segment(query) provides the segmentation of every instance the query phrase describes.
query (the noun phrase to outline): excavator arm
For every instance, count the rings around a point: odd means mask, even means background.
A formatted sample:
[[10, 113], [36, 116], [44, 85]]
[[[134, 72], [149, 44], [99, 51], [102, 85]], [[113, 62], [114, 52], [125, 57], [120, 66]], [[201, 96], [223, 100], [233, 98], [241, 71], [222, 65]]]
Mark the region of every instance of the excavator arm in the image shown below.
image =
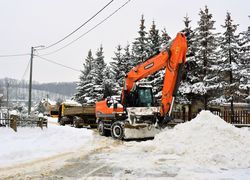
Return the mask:
[[162, 95], [160, 111], [161, 116], [164, 117], [169, 113], [170, 116], [172, 105], [174, 101], [174, 97], [176, 94], [179, 85], [180, 79], [182, 72], [182, 68], [184, 64], [186, 59], [187, 45], [186, 36], [182, 33], [178, 33], [176, 37], [172, 42], [169, 48], [160, 52], [158, 55], [154, 56], [143, 63], [136, 66], [127, 74], [122, 92], [122, 103], [124, 106], [126, 99], [126, 94], [128, 94], [132, 91], [135, 86], [136, 82], [152, 74], [153, 74], [162, 69], [165, 68], [165, 74], [163, 87], [162, 91]]

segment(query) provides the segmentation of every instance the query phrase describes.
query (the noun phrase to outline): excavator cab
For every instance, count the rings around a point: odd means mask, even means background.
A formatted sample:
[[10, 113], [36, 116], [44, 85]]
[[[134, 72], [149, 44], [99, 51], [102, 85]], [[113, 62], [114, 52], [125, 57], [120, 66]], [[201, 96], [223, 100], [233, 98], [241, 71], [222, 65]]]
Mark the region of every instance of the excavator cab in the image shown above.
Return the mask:
[[127, 100], [125, 106], [128, 107], [150, 107], [154, 106], [154, 98], [152, 90], [152, 87], [148, 86], [136, 86], [136, 88], [132, 91], [131, 92], [126, 94], [126, 98], [125, 99]]
[[152, 107], [154, 104], [154, 100], [153, 96], [152, 89], [151, 87], [138, 87], [136, 93], [138, 97], [136, 103], [135, 102], [135, 107]]

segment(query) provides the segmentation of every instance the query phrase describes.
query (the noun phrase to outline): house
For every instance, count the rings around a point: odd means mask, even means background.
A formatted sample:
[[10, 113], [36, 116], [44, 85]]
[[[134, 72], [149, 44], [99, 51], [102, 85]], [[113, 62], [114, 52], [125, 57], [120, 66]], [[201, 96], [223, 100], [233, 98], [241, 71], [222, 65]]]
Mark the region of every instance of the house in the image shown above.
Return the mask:
[[58, 104], [56, 102], [49, 99], [42, 99], [40, 103], [39, 104], [39, 111], [44, 114], [47, 115], [52, 115], [56, 113], [57, 110], [58, 112]]
[[0, 108], [2, 105], [3, 100], [4, 96], [4, 93], [2, 89], [0, 89]]

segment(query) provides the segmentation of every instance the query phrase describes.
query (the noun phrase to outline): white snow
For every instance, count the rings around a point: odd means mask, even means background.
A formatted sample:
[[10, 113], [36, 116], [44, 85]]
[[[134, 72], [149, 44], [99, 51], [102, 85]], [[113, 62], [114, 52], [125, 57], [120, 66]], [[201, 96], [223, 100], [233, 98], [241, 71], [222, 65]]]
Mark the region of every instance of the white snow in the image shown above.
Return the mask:
[[246, 129], [239, 129], [230, 124], [227, 123], [219, 117], [214, 115], [208, 111], [202, 111], [196, 118], [189, 122], [178, 125], [172, 130], [168, 130], [157, 135], [154, 140], [148, 144], [153, 152], [176, 155], [180, 157], [185, 164], [195, 164], [199, 166], [214, 166], [226, 168], [245, 168], [250, 167], [250, 140], [250, 132]]
[[137, 116], [144, 115], [153, 115], [154, 112], [159, 112], [159, 107], [130, 107], [126, 109], [128, 112], [128, 116], [130, 116], [130, 114], [133, 115], [139, 115]]
[[[15, 132], [9, 128], [0, 128], [0, 135], [1, 139], [0, 148], [0, 167], [21, 163], [33, 160], [52, 156], [60, 153], [69, 152], [74, 152], [79, 148], [87, 144], [92, 138], [92, 131], [85, 129], [77, 129], [67, 126], [63, 127], [55, 124], [49, 124], [49, 127], [42, 130], [39, 128], [24, 128], [18, 127], [17, 132]], [[56, 121], [52, 118], [49, 118], [49, 121], [53, 121]]]
[[[49, 128], [42, 130], [39, 128], [18, 128], [18, 133], [8, 128], [0, 128], [0, 135], [1, 139], [0, 150], [0, 167], [3, 166], [21, 163], [66, 152], [72, 152], [84, 146], [94, 146], [101, 143], [111, 147], [89, 156], [98, 164], [106, 165], [115, 169], [124, 169], [113, 172], [115, 178], [120, 179], [157, 178], [192, 179], [250, 179], [250, 130], [247, 128], [237, 128], [227, 123], [219, 117], [214, 115], [208, 111], [201, 111], [196, 118], [190, 121], [176, 126], [172, 129], [167, 129], [157, 134], [154, 140], [143, 141], [139, 142], [134, 141], [124, 142], [118, 142], [114, 146], [113, 139], [104, 137], [93, 136], [92, 130], [74, 128], [65, 126], [58, 126], [55, 119], [49, 118]], [[89, 143], [90, 140], [96, 143]], [[123, 172], [129, 172], [128, 174]]]
[[42, 103], [48, 102], [49, 104], [55, 106], [56, 105], [56, 101], [50, 100], [52, 99], [49, 99], [45, 100], [47, 99], [42, 99], [41, 102]]
[[63, 102], [65, 105], [70, 106], [81, 106], [81, 104], [73, 100], [67, 100]]
[[8, 114], [12, 115], [16, 115], [17, 117], [18, 113], [16, 110], [13, 110], [8, 112], [10, 113]]
[[126, 142], [124, 147], [118, 148], [112, 156], [109, 153], [104, 159], [112, 164], [118, 164], [121, 168], [125, 168], [134, 172], [133, 176], [138, 177], [151, 177], [151, 174], [162, 174], [173, 176], [178, 179], [206, 179], [229, 178], [250, 179], [250, 132], [248, 128], [239, 129], [227, 123], [219, 117], [214, 115], [208, 111], [202, 111], [196, 118], [189, 122], [177, 125], [172, 129], [167, 129], [155, 136], [155, 140], [143, 142]]

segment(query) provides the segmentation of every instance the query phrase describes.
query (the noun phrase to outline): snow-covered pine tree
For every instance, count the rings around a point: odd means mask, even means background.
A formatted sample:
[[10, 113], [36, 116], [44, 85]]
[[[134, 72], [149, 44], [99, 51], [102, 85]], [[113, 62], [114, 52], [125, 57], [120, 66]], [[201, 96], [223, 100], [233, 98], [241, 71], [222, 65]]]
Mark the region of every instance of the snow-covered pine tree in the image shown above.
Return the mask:
[[93, 93], [94, 99], [97, 100], [103, 99], [104, 93], [104, 82], [107, 81], [103, 78], [105, 77], [104, 75], [106, 64], [104, 60], [103, 49], [102, 44], [98, 50], [97, 49], [96, 56], [93, 71], [91, 74], [93, 75], [93, 81], [94, 79], [93, 88], [94, 88]]
[[195, 55], [196, 62], [198, 66], [196, 70], [196, 76], [193, 81], [194, 83], [191, 88], [193, 93], [197, 94], [203, 102], [204, 106], [204, 110], [208, 108], [208, 103], [213, 100], [217, 99], [217, 89], [219, 88], [218, 79], [218, 66], [217, 62], [218, 58], [218, 41], [217, 36], [219, 35], [212, 32], [215, 30], [214, 25], [215, 21], [212, 19], [212, 15], [209, 11], [206, 5], [204, 10], [201, 9], [199, 14], [200, 18], [198, 22], [198, 27], [195, 32], [194, 41], [192, 41], [196, 43], [195, 47], [197, 48]]
[[159, 31], [156, 27], [155, 22], [153, 21], [150, 29], [148, 33], [148, 49], [149, 47], [148, 52], [148, 56], [151, 56], [155, 54], [158, 54], [160, 49], [161, 44], [160, 39]]
[[184, 27], [183, 31], [185, 34], [187, 39], [188, 47], [187, 56], [184, 71], [184, 77], [186, 77], [182, 80], [179, 88], [180, 96], [178, 96], [177, 101], [178, 99], [180, 103], [188, 104], [189, 106], [189, 110], [188, 115], [189, 115], [188, 119], [190, 120], [192, 117], [192, 108], [194, 103], [196, 99], [196, 94], [192, 92], [192, 86], [196, 80], [197, 74], [196, 70], [198, 67], [197, 63], [196, 62], [194, 54], [195, 54], [195, 45], [193, 40], [195, 35], [195, 34], [190, 25], [191, 20], [190, 20], [188, 16], [186, 15], [184, 18]]
[[240, 56], [239, 37], [236, 33], [237, 28], [238, 24], [233, 24], [233, 21], [229, 12], [228, 11], [226, 15], [225, 24], [221, 26], [224, 30], [220, 40], [220, 57], [218, 61], [219, 62], [220, 70], [220, 83], [222, 84], [222, 88], [221, 99], [226, 102], [230, 102], [231, 104], [231, 112], [232, 118], [234, 117], [233, 112], [234, 114], [234, 110], [233, 105], [234, 101], [238, 99], [239, 89], [239, 85], [238, 83], [240, 79], [239, 78], [240, 74], [238, 74], [239, 67], [240, 61]]
[[[150, 29], [148, 34], [149, 34], [148, 38], [149, 44], [149, 52], [150, 56], [155, 55], [157, 55], [160, 51], [161, 46], [167, 44], [170, 38], [167, 33], [165, 28], [162, 32], [162, 37], [159, 33], [159, 30], [157, 29], [154, 20]], [[151, 83], [153, 87], [153, 91], [157, 102], [158, 101], [162, 98], [161, 97], [162, 88], [164, 76], [164, 70], [165, 69], [161, 70], [152, 75], [148, 78]]]
[[161, 46], [165, 46], [166, 45], [170, 42], [171, 38], [168, 34], [166, 30], [166, 28], [164, 28], [161, 32], [160, 40], [160, 44]]
[[133, 67], [133, 56], [130, 50], [130, 46], [131, 45], [127, 44], [124, 49], [124, 54], [122, 56], [123, 62], [124, 60], [125, 68], [125, 74], [127, 74]]
[[112, 57], [113, 61], [110, 64], [112, 68], [112, 72], [114, 79], [115, 77], [115, 82], [117, 82], [116, 87], [118, 92], [120, 91], [123, 85], [124, 78], [126, 73], [126, 65], [123, 58], [124, 58], [122, 54], [122, 49], [121, 45], [118, 45], [115, 52], [113, 53], [115, 54], [113, 58]]
[[138, 36], [133, 43], [132, 49], [134, 58], [133, 61], [133, 66], [135, 66], [145, 61], [148, 57], [148, 53], [149, 49], [148, 44], [147, 32], [145, 31], [145, 27], [146, 28], [144, 24], [145, 20], [144, 21], [144, 17], [142, 14], [141, 22], [138, 33], [139, 34], [139, 38]]
[[[151, 57], [159, 53], [160, 49], [160, 38], [159, 31], [156, 27], [155, 22], [153, 21], [150, 29], [148, 33], [148, 39], [149, 53], [148, 53], [150, 58]], [[151, 76], [147, 79], [150, 81], [153, 88], [153, 92], [156, 96], [160, 90], [161, 92], [161, 88], [162, 86], [158, 84], [156, 85], [156, 80], [158, 80], [161, 78], [161, 74], [160, 71], [154, 74], [150, 75]], [[158, 81], [157, 82], [159, 83]]]
[[93, 77], [93, 73], [92, 73], [94, 65], [94, 59], [92, 55], [92, 51], [90, 49], [85, 60], [85, 63], [83, 63], [83, 70], [81, 71], [80, 80], [77, 84], [77, 91], [74, 97], [78, 102], [82, 104], [87, 103], [92, 103], [94, 102], [93, 97]]
[[239, 72], [241, 75], [239, 87], [242, 100], [246, 100], [246, 102], [250, 103], [250, 26], [249, 26], [247, 31], [242, 32], [241, 35], [241, 51], [240, 55], [241, 61]]
[[117, 86], [116, 88], [117, 83], [115, 79], [115, 77], [113, 73], [111, 71], [111, 67], [108, 65], [107, 65], [104, 70], [104, 82], [103, 80], [104, 85], [104, 89], [103, 98], [109, 97], [113, 95], [116, 95], [117, 93]]

